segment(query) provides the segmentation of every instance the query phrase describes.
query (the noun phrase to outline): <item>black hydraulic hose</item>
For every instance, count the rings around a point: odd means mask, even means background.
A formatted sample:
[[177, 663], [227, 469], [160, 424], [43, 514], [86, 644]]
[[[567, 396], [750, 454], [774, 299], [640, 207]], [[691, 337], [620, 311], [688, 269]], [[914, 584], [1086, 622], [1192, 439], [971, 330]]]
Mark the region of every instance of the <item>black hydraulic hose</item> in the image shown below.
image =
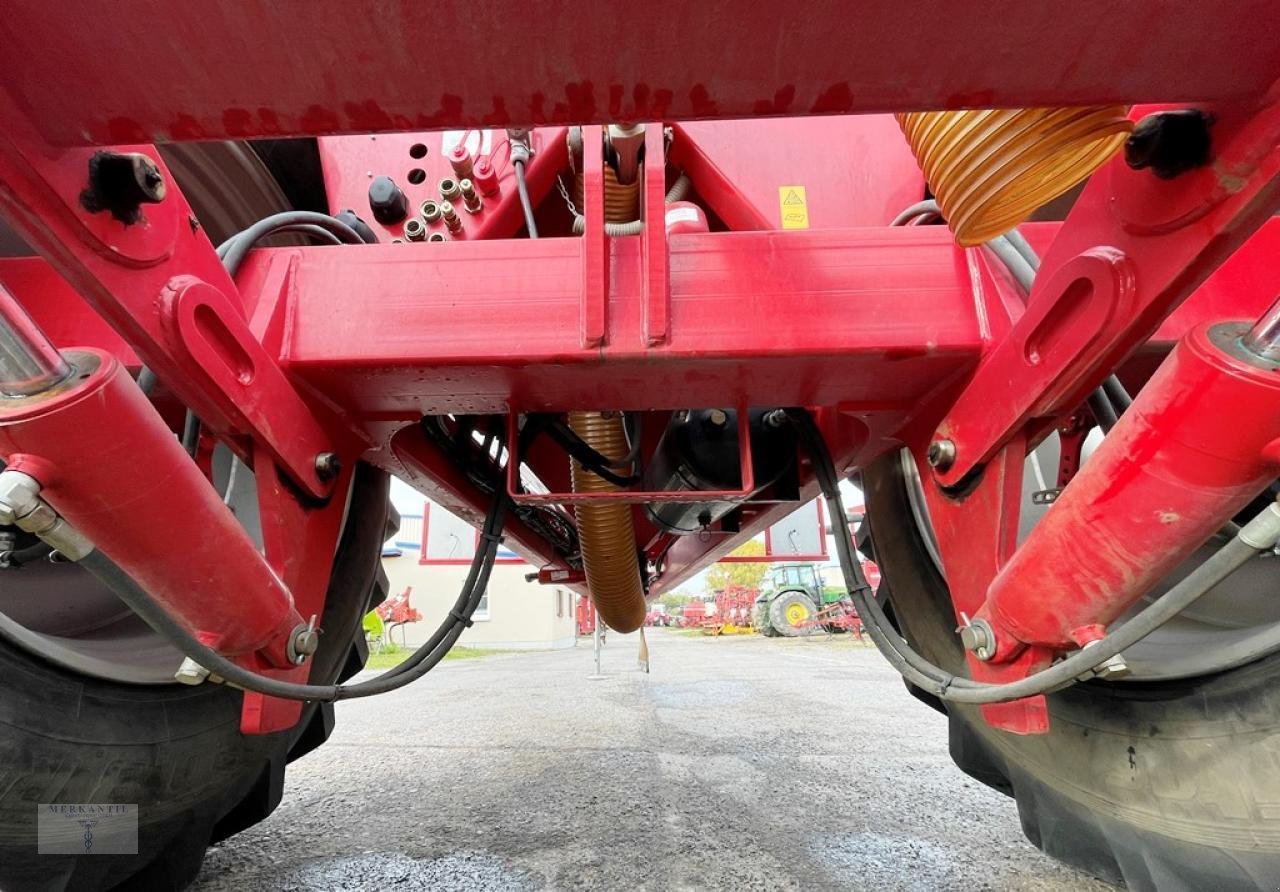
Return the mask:
[[327, 701], [371, 696], [396, 690], [423, 676], [438, 664], [471, 622], [471, 618], [486, 590], [496, 554], [508, 501], [495, 493], [481, 535], [483, 546], [476, 554], [466, 581], [447, 618], [430, 638], [399, 666], [370, 680], [350, 685], [320, 685], [300, 684], [273, 679], [242, 667], [200, 643], [125, 572], [98, 549], [78, 562], [108, 585], [124, 603], [186, 656], [214, 675], [239, 688], [285, 699]]
[[234, 278], [248, 253], [260, 239], [279, 231], [285, 227], [316, 226], [332, 234], [345, 244], [366, 244], [353, 228], [330, 215], [307, 211], [288, 211], [266, 217], [239, 233], [231, 237], [218, 246], [217, 252], [230, 276]]
[[188, 454], [194, 457], [198, 447], [201, 425], [196, 415], [188, 408], [184, 420], [184, 425], [181, 438], [181, 443]]
[[1119, 416], [1132, 405], [1133, 400], [1121, 381], [1114, 375], [1110, 375], [1103, 383], [1103, 388], [1110, 402]]
[[21, 549], [17, 549], [0, 553], [0, 567], [11, 568], [17, 568], [46, 558], [53, 552], [53, 548], [41, 540]]
[[1106, 434], [1118, 423], [1118, 414], [1106, 392], [1105, 387], [1099, 387], [1090, 393], [1086, 401], [1089, 408], [1099, 426]]
[[145, 395], [150, 396], [156, 385], [158, 380], [154, 372], [148, 366], [142, 366], [136, 380], [139, 387]]
[[524, 215], [529, 238], [534, 239], [539, 237], [533, 209], [529, 195], [525, 172], [524, 162], [516, 159], [513, 163], [519, 198]]
[[[245, 669], [198, 641], [131, 577], [97, 548], [78, 562], [100, 579], [134, 612], [187, 657], [231, 685], [284, 699], [329, 701], [374, 695], [394, 690], [418, 679], [441, 661], [471, 622], [471, 617], [487, 589], [507, 509], [507, 499], [495, 491], [481, 536], [484, 546], [475, 555], [468, 575], [448, 617], [425, 643], [399, 665], [373, 679], [352, 685], [307, 685], [281, 681]], [[311, 212], [293, 211], [267, 217], [222, 243], [216, 251], [232, 278], [250, 249], [261, 239], [280, 232], [298, 232], [338, 243], [365, 244], [354, 229], [336, 218]], [[183, 446], [193, 455], [199, 440], [200, 422], [188, 409], [182, 435]], [[42, 543], [7, 555], [16, 564], [39, 547], [45, 555], [53, 550]], [[154, 375], [144, 367], [143, 380], [153, 387]]]
[[631, 446], [630, 455], [616, 461], [610, 459], [591, 447], [567, 425], [557, 419], [550, 422], [544, 429], [549, 436], [585, 468], [617, 486], [628, 487], [640, 481], [637, 475], [619, 475], [608, 469], [624, 464], [631, 465], [635, 462], [636, 445]]
[[1014, 682], [999, 684], [982, 683], [950, 673], [918, 654], [892, 627], [880, 604], [872, 595], [853, 551], [851, 530], [838, 487], [838, 478], [821, 432], [806, 411], [792, 409], [786, 414], [798, 431], [802, 445], [808, 451], [836, 530], [835, 541], [846, 585], [863, 624], [886, 659], [911, 683], [945, 700], [975, 704], [1005, 702], [1051, 692], [1078, 680], [1172, 619], [1259, 552], [1272, 548], [1280, 537], [1280, 505], [1273, 502], [1245, 526], [1238, 534], [1186, 577], [1121, 626], [1108, 632], [1103, 638], [1043, 670]]
[[300, 234], [314, 237], [327, 244], [336, 245], [344, 244], [341, 238], [326, 228], [312, 224], [299, 224], [282, 226], [272, 231], [270, 235], [287, 234]]

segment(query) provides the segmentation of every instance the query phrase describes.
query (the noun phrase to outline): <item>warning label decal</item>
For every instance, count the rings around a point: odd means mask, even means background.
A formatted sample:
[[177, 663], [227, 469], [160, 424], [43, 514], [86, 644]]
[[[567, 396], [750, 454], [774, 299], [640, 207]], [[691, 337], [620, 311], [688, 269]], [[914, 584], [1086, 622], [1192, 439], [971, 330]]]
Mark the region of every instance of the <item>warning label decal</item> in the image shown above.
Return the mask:
[[783, 229], [809, 229], [809, 219], [805, 186], [795, 185], [779, 187], [779, 200], [781, 224]]

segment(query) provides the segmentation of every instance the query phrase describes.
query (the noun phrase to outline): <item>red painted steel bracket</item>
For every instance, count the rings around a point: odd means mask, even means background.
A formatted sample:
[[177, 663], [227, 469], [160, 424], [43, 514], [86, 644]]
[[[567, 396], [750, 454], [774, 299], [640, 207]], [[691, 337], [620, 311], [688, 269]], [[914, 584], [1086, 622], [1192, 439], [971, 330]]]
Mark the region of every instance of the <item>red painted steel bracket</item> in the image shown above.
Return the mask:
[[[283, 480], [274, 464], [265, 461], [255, 473], [265, 555], [269, 564], [293, 595], [295, 608], [304, 619], [319, 617], [322, 646], [325, 639], [324, 611], [328, 598], [333, 556], [336, 552], [347, 510], [347, 498], [332, 498], [322, 506], [304, 505], [295, 496], [292, 487]], [[303, 705], [300, 701], [281, 699], [245, 691], [241, 712], [241, 732], [247, 734], [265, 734], [293, 727], [301, 717]], [[262, 673], [278, 679], [307, 683], [314, 659], [301, 666], [287, 669], [256, 668]], [[334, 492], [346, 494], [351, 490], [353, 470], [345, 467], [334, 482]]]
[[[1115, 343], [1130, 319], [1136, 291], [1133, 264], [1125, 254], [1113, 248], [1101, 247], [1082, 252], [1053, 272], [1043, 294], [1055, 296], [1032, 302], [1006, 335], [994, 347], [936, 432], [935, 439], [947, 439], [956, 445], [957, 452], [972, 443], [999, 442], [1009, 417], [1029, 418], [1050, 414], [1061, 398], [1080, 389], [1094, 365], [1096, 356]], [[948, 483], [958, 482], [964, 474], [943, 472], [938, 478]]]
[[[142, 220], [128, 226], [104, 212], [92, 213], [80, 205], [93, 149], [52, 150], [11, 130], [0, 139], [0, 208], [21, 233], [136, 351], [138, 355], [210, 429], [222, 436], [247, 435], [283, 464], [291, 479], [313, 498], [325, 497], [331, 486], [316, 476], [316, 455], [336, 448], [270, 356], [258, 349], [250, 380], [240, 380], [229, 390], [225, 387], [240, 377], [207, 372], [191, 352], [200, 348], [182, 343], [190, 331], [180, 328], [176, 337], [167, 317], [175, 272], [203, 283], [206, 300], [198, 328], [221, 327], [242, 353], [249, 348], [241, 310], [226, 296], [238, 293], [153, 145], [114, 147], [114, 151], [143, 153], [155, 162], [168, 186], [163, 201], [142, 206]], [[1, 99], [0, 110], [8, 122], [18, 120]], [[256, 382], [270, 382], [270, 394], [259, 394]], [[250, 460], [250, 450], [238, 448]]]
[[641, 278], [641, 286], [644, 297], [643, 329], [645, 346], [656, 346], [666, 342], [670, 334], [670, 295], [669, 258], [665, 214], [665, 138], [661, 124], [651, 124], [646, 128], [644, 170], [642, 189], [643, 217], [642, 246], [643, 264]]
[[[1026, 442], [1018, 435], [985, 466], [981, 476], [961, 499], [949, 496], [925, 473], [921, 481], [958, 624], [963, 624], [975, 616], [986, 600], [988, 586], [1016, 549]], [[1019, 734], [1044, 734], [1049, 727], [1046, 697], [1042, 695], [1004, 703], [982, 705], [983, 718], [993, 727]], [[1040, 648], [1028, 648], [1012, 663], [990, 664], [965, 654], [972, 679], [994, 683], [1014, 681], [1049, 665], [1053, 652]], [[917, 468], [927, 469], [923, 449], [916, 452]]]
[[581, 238], [583, 259], [580, 322], [582, 347], [588, 349], [602, 346], [605, 340], [608, 321], [608, 298], [610, 287], [609, 247], [604, 225], [603, 140], [603, 128], [596, 126], [583, 127], [583, 201], [584, 231]]
[[315, 499], [326, 496], [331, 484], [317, 474], [316, 455], [329, 449], [329, 437], [274, 360], [254, 337], [243, 317], [220, 290], [192, 276], [179, 276], [169, 282], [159, 300], [164, 344], [180, 360], [208, 397], [215, 403], [230, 432], [250, 435]]
[[[1060, 415], [1073, 409], [1130, 352], [1153, 333], [1164, 318], [1261, 225], [1280, 201], [1280, 106], [1275, 87], [1262, 106], [1206, 108], [1216, 120], [1212, 130], [1214, 156], [1209, 165], [1171, 180], [1160, 180], [1147, 170], [1133, 171], [1118, 158], [1091, 180], [1047, 253], [1026, 313], [1015, 325], [1015, 344], [997, 343], [939, 427], [935, 437], [953, 441], [956, 460], [932, 475], [945, 486], [955, 486], [991, 457], [1033, 418]], [[1118, 306], [1104, 313], [1097, 288], [1107, 280], [1081, 266], [1111, 257], [1110, 289]], [[1052, 349], [1036, 361], [1026, 347], [1036, 347], [1037, 327], [1047, 327]]]

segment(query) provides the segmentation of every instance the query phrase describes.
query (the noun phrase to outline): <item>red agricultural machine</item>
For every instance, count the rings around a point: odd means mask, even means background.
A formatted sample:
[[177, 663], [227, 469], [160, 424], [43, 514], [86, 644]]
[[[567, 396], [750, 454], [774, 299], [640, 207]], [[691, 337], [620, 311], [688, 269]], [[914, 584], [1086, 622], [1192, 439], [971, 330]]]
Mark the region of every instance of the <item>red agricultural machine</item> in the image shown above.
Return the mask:
[[[0, 887], [177, 886], [194, 876], [206, 846], [262, 819], [280, 799], [285, 762], [325, 742], [335, 700], [389, 692], [429, 672], [471, 620], [500, 541], [591, 600], [611, 629], [636, 629], [653, 599], [819, 494], [841, 525], [840, 479], [858, 477], [882, 585], [873, 597], [848, 535], [835, 535], [847, 589], [864, 628], [918, 696], [946, 715], [953, 754], [964, 771], [1016, 797], [1029, 838], [1051, 854], [1113, 881], [1220, 888], [1280, 884], [1280, 706], [1276, 480], [1280, 473], [1280, 224], [1280, 51], [1272, 3], [1084, 1], [1072, 4], [685, 4], [672, 14], [606, 14], [590, 3], [460, 5], [211, 1], [197, 4], [7, 4], [0, 25], [7, 64], [0, 99], [0, 534], [0, 765]], [[388, 531], [387, 475], [396, 475], [479, 527], [474, 566], [439, 630], [396, 671], [347, 684], [364, 659], [360, 617], [380, 600], [377, 556]], [[40, 803], [137, 802], [136, 855], [37, 854]]]
[[716, 592], [714, 597], [715, 613], [703, 618], [701, 623], [704, 633], [709, 635], [740, 634], [749, 634], [753, 631], [752, 609], [757, 594], [756, 590], [739, 585], [731, 584]]
[[376, 611], [378, 616], [384, 623], [388, 642], [393, 642], [395, 629], [400, 628], [403, 637], [406, 633], [405, 625], [422, 621], [422, 613], [410, 604], [412, 586], [408, 586], [400, 595], [390, 598], [377, 606]]

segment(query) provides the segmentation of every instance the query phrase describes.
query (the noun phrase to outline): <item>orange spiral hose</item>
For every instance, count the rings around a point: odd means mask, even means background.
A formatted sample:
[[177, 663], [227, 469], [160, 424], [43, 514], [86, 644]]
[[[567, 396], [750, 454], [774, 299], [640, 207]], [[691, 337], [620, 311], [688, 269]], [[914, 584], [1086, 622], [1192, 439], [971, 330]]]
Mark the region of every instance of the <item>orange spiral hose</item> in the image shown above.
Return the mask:
[[[645, 619], [646, 609], [637, 556], [631, 505], [627, 504], [596, 503], [577, 505], [575, 509], [582, 557], [590, 597], [607, 627], [626, 633], [641, 627]], [[593, 449], [610, 459], [622, 459], [629, 451], [621, 414], [583, 411], [569, 412], [569, 425], [576, 434]], [[616, 491], [619, 487], [584, 468], [575, 460], [570, 460], [573, 491], [582, 493]]]
[[[636, 550], [632, 511], [630, 504], [578, 504], [575, 510], [584, 569], [590, 596], [606, 626], [624, 633], [640, 628], [644, 621], [646, 609]], [[629, 451], [621, 414], [586, 411], [569, 412], [569, 425], [590, 447], [610, 459], [623, 458]], [[606, 164], [604, 168], [604, 217], [606, 223], [626, 223], [639, 218], [639, 181], [626, 186], [619, 184], [612, 167]], [[571, 460], [572, 485], [575, 492], [617, 491], [617, 486], [582, 467], [577, 461]], [[583, 180], [580, 173], [575, 179], [573, 196], [580, 211], [583, 206]]]
[[1125, 106], [1083, 108], [1045, 108], [904, 113], [895, 115], [958, 243], [966, 247], [981, 244], [1023, 222], [1037, 208], [1079, 184], [1121, 148], [1132, 128]]
[[[611, 166], [606, 164], [603, 171], [604, 199], [604, 218], [606, 223], [628, 223], [639, 219], [639, 199], [640, 179], [626, 186], [618, 183], [616, 174]], [[582, 173], [578, 173], [574, 178], [572, 196], [579, 213], [584, 209], [584, 189]]]

